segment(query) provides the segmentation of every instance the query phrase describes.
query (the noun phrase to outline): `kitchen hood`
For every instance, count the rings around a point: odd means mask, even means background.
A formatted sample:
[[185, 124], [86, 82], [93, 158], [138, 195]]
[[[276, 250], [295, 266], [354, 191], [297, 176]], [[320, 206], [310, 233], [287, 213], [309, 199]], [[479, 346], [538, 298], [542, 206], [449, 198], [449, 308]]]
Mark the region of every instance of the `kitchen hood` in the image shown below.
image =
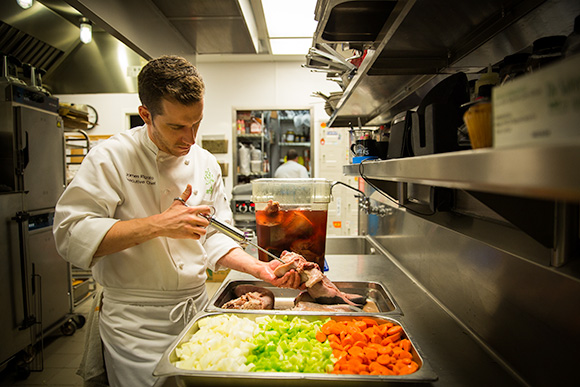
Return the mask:
[[[19, 7], [15, 0], [5, 0], [0, 8], [0, 54], [13, 56], [22, 63], [41, 69], [43, 85], [47, 90], [55, 94], [96, 93], [133, 93], [137, 91], [137, 74], [147, 60], [166, 54], [181, 55], [196, 64], [198, 56], [215, 57], [255, 57], [269, 52], [260, 0], [206, 0], [186, 1], [146, 0], [37, 0], [31, 8], [25, 10]], [[79, 26], [82, 17], [89, 19], [93, 26], [93, 40], [88, 44], [80, 43]]]

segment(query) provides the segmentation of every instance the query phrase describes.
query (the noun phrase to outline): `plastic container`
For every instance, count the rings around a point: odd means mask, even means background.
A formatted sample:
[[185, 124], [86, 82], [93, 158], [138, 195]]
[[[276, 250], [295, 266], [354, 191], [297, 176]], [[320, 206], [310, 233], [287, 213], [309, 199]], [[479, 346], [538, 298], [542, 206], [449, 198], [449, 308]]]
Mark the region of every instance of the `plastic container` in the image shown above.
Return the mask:
[[470, 107], [464, 114], [463, 118], [468, 130], [470, 141], [473, 149], [490, 147], [493, 145], [492, 130], [492, 106], [490, 102], [481, 102]]
[[[326, 238], [328, 204], [330, 200], [330, 190], [331, 182], [325, 179], [314, 178], [310, 179], [284, 179], [266, 178], [252, 181], [252, 201], [255, 205], [256, 213], [256, 231], [258, 244], [262, 247], [278, 256], [285, 250], [291, 251], [302, 255], [306, 260], [317, 263], [322, 271], [324, 267], [324, 261]], [[259, 259], [263, 261], [270, 261], [269, 257], [260, 251]], [[279, 207], [273, 206], [270, 201], [279, 202]]]

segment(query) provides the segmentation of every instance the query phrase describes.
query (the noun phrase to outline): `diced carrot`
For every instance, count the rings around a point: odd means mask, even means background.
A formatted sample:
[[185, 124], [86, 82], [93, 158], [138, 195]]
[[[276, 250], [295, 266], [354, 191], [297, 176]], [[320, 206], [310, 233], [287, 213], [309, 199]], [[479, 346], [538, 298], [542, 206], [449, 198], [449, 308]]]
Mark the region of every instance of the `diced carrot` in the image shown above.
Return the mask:
[[381, 344], [382, 340], [381, 336], [376, 334], [371, 337], [370, 338], [370, 342], [374, 343]]
[[331, 334], [327, 335], [327, 337], [329, 341], [330, 342], [334, 342], [339, 343], [340, 341], [339, 337], [335, 334]]
[[391, 335], [388, 337], [393, 343], [397, 343], [400, 340], [402, 332], [398, 331], [400, 332], [394, 333], [396, 334]]
[[377, 363], [384, 365], [391, 363], [392, 358], [388, 355], [384, 354], [377, 357]]
[[369, 369], [371, 373], [376, 372], [376, 374], [382, 375], [387, 374], [387, 371], [388, 369], [382, 365], [376, 362], [374, 362], [369, 365]]
[[406, 351], [410, 352], [411, 347], [411, 343], [410, 340], [406, 339], [402, 339], [399, 343], [400, 348], [401, 348]]
[[321, 326], [321, 331], [327, 335], [331, 334], [333, 325], [337, 323], [333, 320], [330, 320]]
[[374, 326], [378, 325], [378, 322], [376, 320], [368, 318], [362, 318], [362, 321], [367, 324], [366, 325], [370, 327], [370, 326]]
[[357, 320], [355, 321], [355, 325], [362, 331], [363, 331], [368, 328], [367, 327], [368, 324], [366, 323], [364, 319], [362, 320]]
[[353, 345], [354, 343], [354, 341], [352, 335], [348, 334], [342, 339], [343, 346], [346, 345]]
[[360, 333], [361, 332], [360, 328], [353, 324], [348, 324], [346, 328], [347, 333], [352, 335], [356, 333]]
[[391, 335], [393, 335], [402, 331], [402, 327], [398, 325], [392, 327], [387, 330], [387, 334], [390, 336]]
[[357, 346], [361, 348], [363, 348], [367, 347], [367, 343], [362, 341], [356, 341], [353, 345], [353, 346]]
[[362, 333], [360, 332], [356, 332], [352, 334], [352, 337], [355, 342], [360, 341], [364, 342], [365, 344], [367, 341], [367, 337]]
[[348, 351], [349, 354], [353, 356], [360, 356], [360, 357], [364, 356], [364, 352], [362, 348], [358, 346], [352, 346]]
[[375, 335], [375, 329], [374, 327], [370, 327], [366, 329], [363, 332], [368, 339], [370, 339], [370, 337]]
[[326, 334], [321, 331], [317, 331], [319, 332], [316, 332], [315, 337], [319, 342], [324, 343], [327, 339], [327, 338]]
[[401, 359], [412, 359], [413, 357], [411, 353], [407, 351], [403, 350], [399, 352], [395, 355], [396, 358]]
[[393, 349], [391, 344], [389, 343], [389, 344], [380, 346], [377, 352], [380, 354], [385, 354], [390, 355], [393, 353]]
[[381, 336], [384, 336], [388, 333], [386, 333], [389, 328], [389, 326], [385, 323], [386, 324], [381, 324], [377, 326], [375, 328]]
[[339, 350], [343, 350], [343, 347], [340, 343], [332, 341], [329, 344], [332, 349]]
[[406, 365], [402, 367], [399, 367], [399, 374], [402, 375], [410, 374], [418, 370], [418, 365], [416, 362], [412, 361], [411, 360], [410, 364]]
[[368, 361], [373, 361], [377, 359], [378, 354], [376, 350], [374, 348], [370, 347], [367, 346], [364, 350], [365, 356], [370, 360]]

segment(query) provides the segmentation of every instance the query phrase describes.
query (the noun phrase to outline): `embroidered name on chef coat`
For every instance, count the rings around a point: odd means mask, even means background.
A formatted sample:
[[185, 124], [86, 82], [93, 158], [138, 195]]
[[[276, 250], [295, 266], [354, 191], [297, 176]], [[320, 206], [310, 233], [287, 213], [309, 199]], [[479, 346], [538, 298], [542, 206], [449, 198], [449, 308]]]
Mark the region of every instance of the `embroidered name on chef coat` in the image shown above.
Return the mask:
[[142, 174], [128, 173], [126, 173], [126, 180], [131, 183], [138, 184], [156, 185], [155, 177]]

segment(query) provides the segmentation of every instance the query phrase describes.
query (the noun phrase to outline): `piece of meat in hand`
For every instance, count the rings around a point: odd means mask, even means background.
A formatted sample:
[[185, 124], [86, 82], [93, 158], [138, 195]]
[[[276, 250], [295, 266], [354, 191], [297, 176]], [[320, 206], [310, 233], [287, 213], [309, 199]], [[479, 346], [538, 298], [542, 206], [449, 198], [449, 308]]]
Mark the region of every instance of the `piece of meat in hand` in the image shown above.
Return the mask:
[[274, 270], [274, 274], [280, 278], [290, 270], [294, 270], [301, 276], [301, 284], [304, 283], [307, 288], [314, 285], [317, 282], [322, 280], [323, 275], [317, 264], [306, 260], [301, 255], [287, 251], [283, 251], [280, 257], [285, 263], [280, 265]]
[[301, 279], [301, 283], [305, 285], [308, 293], [316, 303], [325, 304], [347, 304], [359, 307], [366, 303], [366, 297], [354, 294], [348, 294], [341, 291], [323, 274], [317, 264], [308, 261], [300, 255], [292, 252], [284, 251], [280, 258], [286, 263], [277, 267], [274, 272], [277, 277], [281, 277], [288, 271], [294, 269], [300, 274]]

